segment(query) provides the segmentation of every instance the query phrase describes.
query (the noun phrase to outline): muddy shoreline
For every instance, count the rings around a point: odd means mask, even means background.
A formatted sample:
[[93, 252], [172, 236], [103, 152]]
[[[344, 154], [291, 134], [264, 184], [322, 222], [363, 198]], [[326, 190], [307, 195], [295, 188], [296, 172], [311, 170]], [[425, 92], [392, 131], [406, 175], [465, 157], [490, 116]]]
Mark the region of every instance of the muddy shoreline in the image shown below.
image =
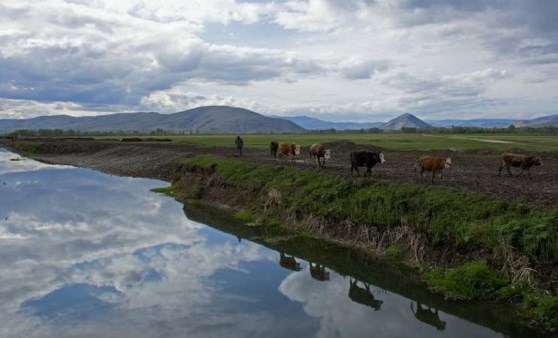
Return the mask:
[[[558, 153], [542, 153], [543, 167], [532, 167], [532, 179], [526, 176], [515, 178], [503, 172], [502, 177], [498, 176], [500, 153], [486, 147], [474, 152], [431, 151], [427, 152], [385, 150], [386, 163], [373, 169], [375, 177], [399, 182], [430, 185], [429, 177], [421, 178], [412, 169], [417, 157], [425, 153], [452, 157], [453, 169], [446, 172], [443, 182], [436, 180], [436, 185], [476, 192], [512, 201], [520, 202], [531, 207], [542, 208], [554, 208], [558, 206]], [[137, 142], [130, 143], [87, 140], [67, 140], [13, 141], [4, 139], [0, 141], [0, 145], [43, 162], [90, 168], [114, 175], [153, 178], [170, 181], [179, 161], [185, 158], [200, 154], [211, 154], [230, 158], [235, 157], [234, 148], [212, 147], [199, 147], [186, 144]], [[322, 171], [343, 177], [350, 177], [350, 167], [348, 163], [348, 155], [351, 150], [371, 148], [349, 142], [336, 142], [328, 145], [333, 151], [332, 160], [328, 162]], [[268, 151], [264, 149], [246, 148], [241, 159], [249, 162], [296, 166], [302, 169], [317, 170], [312, 160], [304, 151], [296, 162], [271, 158]]]

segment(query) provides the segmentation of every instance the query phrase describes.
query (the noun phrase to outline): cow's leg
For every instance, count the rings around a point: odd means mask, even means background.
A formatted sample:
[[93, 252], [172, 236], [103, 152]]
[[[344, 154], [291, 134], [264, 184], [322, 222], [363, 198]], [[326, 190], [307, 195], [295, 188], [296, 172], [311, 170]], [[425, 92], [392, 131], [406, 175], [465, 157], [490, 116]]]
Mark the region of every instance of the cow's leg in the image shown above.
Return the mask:
[[367, 170], [364, 175], [365, 177], [368, 172], [370, 178], [371, 177], [372, 177], [371, 171], [371, 167], [367, 167]]
[[506, 165], [506, 168], [510, 176], [512, 177], [514, 176], [511, 171], [511, 167], [510, 165]]
[[501, 178], [501, 172], [503, 169], [505, 165], [505, 163], [506, 162], [502, 161], [499, 168], [499, 175]]

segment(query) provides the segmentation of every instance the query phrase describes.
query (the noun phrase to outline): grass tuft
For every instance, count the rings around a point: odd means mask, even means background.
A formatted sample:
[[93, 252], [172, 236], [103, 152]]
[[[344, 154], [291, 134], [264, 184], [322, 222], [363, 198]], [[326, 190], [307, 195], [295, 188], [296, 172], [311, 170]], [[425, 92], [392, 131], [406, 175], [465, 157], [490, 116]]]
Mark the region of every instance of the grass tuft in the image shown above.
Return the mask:
[[434, 291], [442, 293], [446, 298], [467, 300], [495, 298], [495, 292], [504, 286], [507, 282], [505, 278], [491, 271], [485, 261], [474, 261], [446, 271], [439, 269], [435, 269], [425, 274], [426, 278]]

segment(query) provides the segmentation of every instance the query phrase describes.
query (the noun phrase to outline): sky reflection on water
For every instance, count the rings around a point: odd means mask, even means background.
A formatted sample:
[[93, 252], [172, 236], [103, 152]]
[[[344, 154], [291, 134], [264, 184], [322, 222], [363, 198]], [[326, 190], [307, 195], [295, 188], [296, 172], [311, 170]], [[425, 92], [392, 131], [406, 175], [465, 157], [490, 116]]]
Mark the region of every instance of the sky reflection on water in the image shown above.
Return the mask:
[[[279, 266], [279, 253], [256, 244], [218, 231], [186, 218], [181, 204], [170, 198], [149, 192], [153, 188], [167, 185], [161, 181], [111, 176], [86, 169], [44, 165], [31, 160], [8, 161], [16, 155], [0, 150], [0, 268], [3, 272], [0, 276], [0, 337], [317, 337], [473, 337], [500, 337], [493, 331], [441, 312], [439, 316], [447, 325], [443, 331], [416, 319], [410, 307], [411, 300], [371, 285], [372, 298], [358, 304], [349, 297], [351, 279], [330, 271], [329, 280], [321, 281], [311, 277], [309, 262], [301, 261], [300, 271], [292, 271]], [[362, 304], [376, 301], [377, 309]]]

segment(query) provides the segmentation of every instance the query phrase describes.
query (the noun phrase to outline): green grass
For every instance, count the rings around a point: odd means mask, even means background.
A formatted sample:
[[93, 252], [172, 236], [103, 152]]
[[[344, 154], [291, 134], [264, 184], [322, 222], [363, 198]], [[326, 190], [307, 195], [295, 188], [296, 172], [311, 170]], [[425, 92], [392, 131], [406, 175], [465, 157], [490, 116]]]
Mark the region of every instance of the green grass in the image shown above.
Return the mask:
[[404, 257], [404, 255], [402, 251], [397, 247], [393, 245], [389, 245], [391, 246], [387, 247], [384, 253], [386, 256], [391, 258], [397, 261], [401, 261]]
[[178, 193], [172, 185], [171, 186], [165, 187], [160, 187], [151, 189], [152, 192], [163, 194], [174, 198], [178, 197]]
[[[411, 134], [390, 132], [380, 133], [341, 133], [317, 134], [312, 133], [298, 134], [254, 134], [242, 135], [246, 147], [263, 149], [267, 149], [271, 141], [284, 141], [295, 142], [304, 146], [309, 146], [314, 143], [324, 143], [344, 140], [362, 144], [372, 145], [391, 150], [441, 150], [451, 148], [461, 151], [472, 150], [490, 147], [498, 151], [520, 148], [529, 151], [556, 151], [558, 147], [558, 137], [523, 134], [519, 133], [473, 134]], [[184, 143], [203, 147], [208, 146], [234, 147], [234, 141], [235, 135], [207, 135], [183, 135], [165, 136], [165, 138], [172, 139], [174, 143]], [[491, 140], [504, 141], [513, 143], [492, 143]]]
[[236, 185], [240, 191], [264, 195], [271, 189], [276, 189], [282, 193], [285, 214], [309, 215], [319, 215], [332, 224], [341, 224], [348, 220], [354, 223], [375, 226], [381, 231], [404, 224], [411, 226], [417, 232], [425, 234], [431, 246], [453, 245], [459, 248], [475, 249], [495, 247], [502, 238], [534, 259], [546, 261], [558, 259], [558, 218], [556, 211], [532, 209], [518, 203], [449, 188], [360, 178], [350, 179], [287, 166], [253, 164], [231, 159], [222, 159], [208, 154], [186, 160], [186, 165], [206, 167], [216, 164], [218, 176], [225, 182]]
[[431, 271], [426, 274], [427, 279], [434, 290], [443, 294], [450, 299], [459, 299], [470, 300], [495, 298], [498, 290], [507, 284], [506, 278], [491, 271], [485, 261], [474, 261], [459, 267], [447, 270], [436, 269]]
[[[210, 155], [202, 155], [185, 160], [184, 165], [188, 167], [215, 167], [216, 172], [212, 184], [234, 187], [235, 192], [230, 205], [236, 205], [234, 198], [238, 197], [244, 211], [238, 213], [236, 218], [261, 217], [278, 217], [284, 219], [289, 215], [296, 215], [299, 221], [306, 215], [320, 216], [340, 239], [347, 230], [347, 224], [373, 227], [381, 233], [393, 230], [400, 226], [409, 226], [414, 234], [422, 235], [428, 251], [442, 253], [452, 252], [464, 259], [464, 264], [450, 269], [424, 269], [424, 276], [432, 289], [451, 299], [476, 300], [489, 299], [523, 303], [524, 313], [534, 322], [548, 329], [558, 328], [558, 297], [553, 290], [554, 296], [540, 296], [541, 292], [527, 285], [511, 284], [513, 271], [506, 270], [496, 274], [491, 267], [499, 270], [506, 266], [506, 257], [496, 258], [503, 246], [517, 255], [526, 257], [541, 278], [548, 278], [558, 259], [558, 210], [544, 210], [526, 207], [522, 204], [474, 193], [444, 187], [408, 184], [396, 182], [361, 178], [346, 178], [284, 165], [269, 165], [255, 164], [234, 159], [225, 159]], [[268, 210], [265, 214], [259, 207], [259, 201], [252, 205], [245, 205], [251, 200], [256, 201], [272, 189], [278, 190], [283, 198], [281, 210]], [[386, 248], [386, 255], [397, 260], [404, 259], [405, 255], [397, 246], [391, 245]], [[316, 235], [308, 232], [309, 237]], [[467, 257], [473, 257], [467, 263]]]
[[536, 326], [542, 329], [550, 331], [554, 331], [558, 330], [558, 296], [549, 296], [551, 295], [540, 296], [532, 295], [525, 301], [524, 306], [527, 315]]

